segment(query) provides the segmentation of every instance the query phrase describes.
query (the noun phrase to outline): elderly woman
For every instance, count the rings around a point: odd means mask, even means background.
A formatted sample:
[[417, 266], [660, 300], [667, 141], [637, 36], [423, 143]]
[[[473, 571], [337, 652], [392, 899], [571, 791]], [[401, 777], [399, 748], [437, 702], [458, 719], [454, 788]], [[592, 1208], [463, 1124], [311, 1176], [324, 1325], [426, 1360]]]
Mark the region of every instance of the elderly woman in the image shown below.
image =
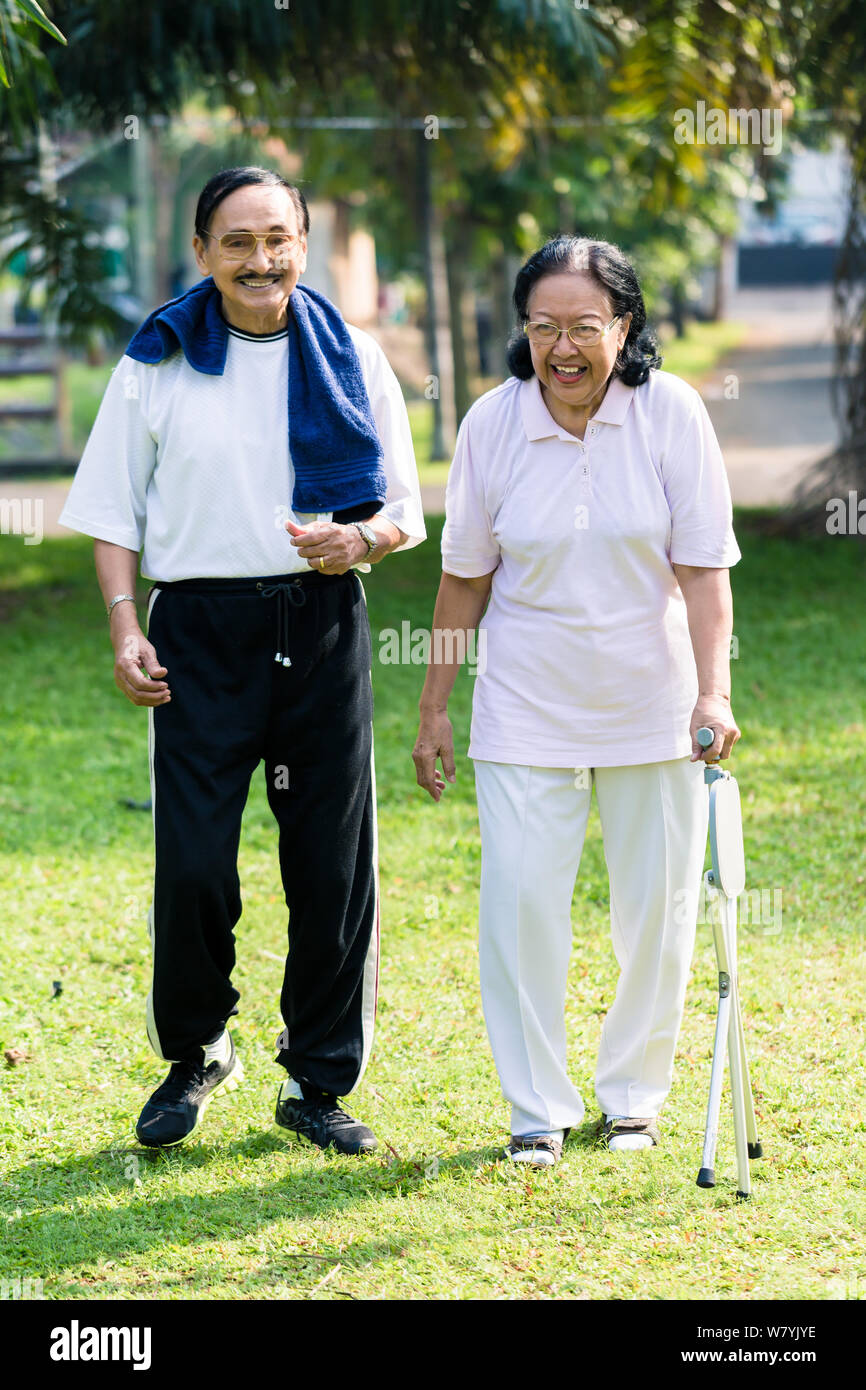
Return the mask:
[[[741, 556], [732, 531], [730, 495], [720, 449], [698, 392], [660, 367], [635, 270], [617, 247], [601, 241], [559, 236], [532, 255], [517, 276], [513, 298], [522, 330], [509, 347], [510, 378], [477, 400], [462, 423], [448, 483], [441, 578], [433, 629], [473, 631], [487, 644], [475, 687], [469, 756], [474, 760], [481, 835], [480, 964], [483, 1010], [504, 1095], [511, 1103], [511, 1159], [548, 1167], [560, 1157], [563, 1139], [584, 1116], [584, 1101], [567, 1073], [564, 1010], [572, 930], [570, 910], [594, 785], [609, 875], [612, 940], [621, 975], [603, 1027], [594, 1083], [606, 1140], [612, 1149], [649, 1147], [659, 1142], [656, 1120], [669, 1091], [695, 932], [696, 906], [706, 844], [707, 803], [701, 758], [727, 758], [740, 734], [731, 712], [729, 654], [733, 612], [728, 570]], [[434, 662], [426, 674], [415, 760], [418, 783], [437, 801], [455, 774], [452, 730], [446, 709], [457, 665]], [[715, 730], [714, 744], [704, 751], [695, 737], [701, 725]]]

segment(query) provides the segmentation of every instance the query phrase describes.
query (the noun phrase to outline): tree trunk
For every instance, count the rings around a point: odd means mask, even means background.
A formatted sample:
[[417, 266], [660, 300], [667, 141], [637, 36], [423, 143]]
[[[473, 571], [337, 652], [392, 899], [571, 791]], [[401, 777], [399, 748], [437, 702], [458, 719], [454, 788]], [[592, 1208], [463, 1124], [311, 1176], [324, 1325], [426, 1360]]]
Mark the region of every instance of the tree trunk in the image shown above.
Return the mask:
[[498, 378], [506, 378], [509, 374], [507, 363], [507, 346], [512, 324], [512, 310], [510, 299], [512, 289], [509, 279], [507, 258], [504, 249], [492, 258], [490, 265], [490, 277], [491, 338], [489, 356], [490, 373]]
[[734, 239], [726, 235], [719, 238], [719, 255], [715, 270], [712, 312], [712, 321], [720, 321], [727, 317], [730, 295], [735, 286], [737, 248]]
[[447, 267], [454, 369], [454, 393], [457, 425], [461, 421], [472, 403], [472, 378], [477, 377], [479, 370], [477, 329], [474, 298], [468, 283], [466, 250], [468, 230], [461, 220], [456, 227], [457, 239], [447, 246]]
[[433, 409], [433, 426], [430, 461], [450, 457], [456, 436], [456, 418], [454, 396], [454, 375], [446, 260], [441, 218], [435, 206], [432, 188], [432, 162], [430, 144], [422, 129], [417, 132], [419, 176], [419, 211], [421, 223], [425, 283], [427, 302], [426, 331], [430, 369], [428, 393]]
[[678, 282], [671, 286], [670, 295], [670, 310], [676, 338], [682, 338], [685, 334], [685, 312], [686, 302], [682, 284]]
[[173, 288], [175, 261], [174, 238], [175, 211], [179, 165], [179, 160], [168, 152], [161, 127], [152, 130], [150, 149], [154, 206], [155, 278], [155, 290], [157, 303], [163, 303], [173, 297]]
[[152, 175], [150, 151], [151, 134], [145, 122], [141, 121], [137, 136], [129, 141], [130, 155], [130, 200], [133, 212], [134, 240], [134, 266], [133, 277], [134, 291], [139, 299], [144, 313], [148, 313], [157, 305], [152, 190]]

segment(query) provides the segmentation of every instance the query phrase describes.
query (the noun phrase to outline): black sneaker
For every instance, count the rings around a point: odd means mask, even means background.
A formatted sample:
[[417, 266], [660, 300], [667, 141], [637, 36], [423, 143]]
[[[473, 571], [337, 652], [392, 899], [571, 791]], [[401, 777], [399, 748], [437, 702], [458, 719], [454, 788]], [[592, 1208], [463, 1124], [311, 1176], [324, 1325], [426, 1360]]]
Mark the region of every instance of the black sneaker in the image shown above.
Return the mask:
[[164, 1148], [181, 1144], [194, 1133], [213, 1095], [219, 1090], [235, 1090], [244, 1075], [242, 1066], [230, 1033], [230, 1056], [224, 1064], [216, 1061], [207, 1066], [183, 1061], [173, 1063], [167, 1078], [146, 1103], [136, 1126], [136, 1136], [144, 1147]]
[[342, 1153], [354, 1155], [375, 1150], [379, 1141], [370, 1129], [344, 1112], [337, 1103], [337, 1096], [322, 1091], [315, 1100], [297, 1099], [293, 1097], [282, 1097], [282, 1086], [278, 1093], [275, 1116], [276, 1124], [284, 1129], [294, 1131], [298, 1136], [323, 1149], [332, 1146]]

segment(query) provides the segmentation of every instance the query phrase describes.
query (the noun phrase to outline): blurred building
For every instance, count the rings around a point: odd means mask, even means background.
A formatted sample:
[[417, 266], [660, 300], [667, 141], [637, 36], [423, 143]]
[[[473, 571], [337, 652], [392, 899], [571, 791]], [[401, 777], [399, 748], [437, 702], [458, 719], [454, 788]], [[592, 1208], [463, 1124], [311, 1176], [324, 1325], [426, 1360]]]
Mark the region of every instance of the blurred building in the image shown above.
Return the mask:
[[[153, 120], [100, 139], [85, 131], [65, 132], [53, 149], [56, 186], [59, 196], [92, 219], [103, 257], [102, 293], [128, 328], [137, 325], [155, 306], [183, 293], [201, 278], [192, 249], [195, 209], [201, 186], [223, 166], [239, 163], [261, 163], [297, 179], [300, 161], [282, 146], [278, 157], [268, 150], [240, 152], [212, 141], [208, 122], [178, 134], [178, 124]], [[365, 328], [377, 323], [379, 298], [374, 237], [355, 224], [349, 200], [313, 200], [309, 202], [311, 226], [304, 283], [332, 298], [349, 321]], [[20, 315], [20, 291], [14, 271], [0, 287], [0, 323], [14, 323]], [[42, 296], [32, 296], [38, 310]]]
[[842, 141], [836, 140], [825, 151], [794, 146], [789, 158], [787, 186], [783, 196], [773, 207], [747, 200], [740, 204], [741, 227], [737, 242], [736, 282], [739, 286], [823, 283], [833, 280], [838, 251], [844, 236], [847, 208], [846, 187], [849, 173]]

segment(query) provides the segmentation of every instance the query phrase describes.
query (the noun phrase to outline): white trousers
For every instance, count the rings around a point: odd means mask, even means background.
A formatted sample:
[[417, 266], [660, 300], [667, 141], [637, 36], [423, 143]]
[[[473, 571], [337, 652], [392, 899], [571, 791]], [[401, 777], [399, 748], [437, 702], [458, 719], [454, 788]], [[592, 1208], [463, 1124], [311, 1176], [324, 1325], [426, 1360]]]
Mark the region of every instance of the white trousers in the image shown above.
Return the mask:
[[475, 770], [482, 848], [479, 937], [481, 992], [486, 1025], [503, 1092], [512, 1107], [511, 1133], [524, 1135], [575, 1126], [584, 1118], [584, 1101], [567, 1074], [565, 1008], [568, 967], [572, 944], [571, 903], [595, 785], [609, 879], [612, 943], [620, 971], [616, 994], [603, 1026], [596, 1071], [596, 1100], [605, 1114], [656, 1117], [671, 1087], [674, 1058], [694, 944], [698, 897], [707, 841], [708, 803], [702, 764], [685, 758], [657, 763], [583, 770], [543, 768], [476, 760]]

